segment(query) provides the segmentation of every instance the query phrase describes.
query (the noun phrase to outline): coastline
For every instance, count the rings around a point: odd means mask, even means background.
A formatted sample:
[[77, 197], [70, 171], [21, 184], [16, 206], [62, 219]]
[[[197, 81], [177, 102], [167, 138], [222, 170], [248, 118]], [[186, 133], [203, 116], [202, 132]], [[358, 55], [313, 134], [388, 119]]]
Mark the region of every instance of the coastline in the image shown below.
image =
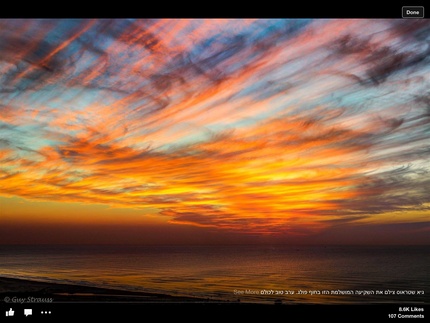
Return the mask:
[[119, 289], [95, 287], [80, 285], [64, 283], [43, 282], [32, 280], [17, 278], [11, 278], [0, 276], [0, 300], [5, 303], [20, 303], [18, 300], [34, 298], [37, 303], [37, 299], [52, 299], [51, 303], [64, 302], [121, 302], [164, 303], [206, 303], [220, 302], [208, 299], [180, 296], [174, 296], [166, 294], [131, 291], [127, 291]]

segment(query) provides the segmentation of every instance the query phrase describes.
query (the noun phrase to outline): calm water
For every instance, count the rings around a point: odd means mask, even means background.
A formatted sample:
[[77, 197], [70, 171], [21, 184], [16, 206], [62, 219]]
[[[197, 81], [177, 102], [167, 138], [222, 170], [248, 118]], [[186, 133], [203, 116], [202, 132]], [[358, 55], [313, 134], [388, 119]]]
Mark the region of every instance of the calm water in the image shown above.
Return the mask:
[[[203, 297], [212, 299], [260, 302], [273, 302], [280, 299], [284, 302], [329, 303], [390, 302], [396, 301], [409, 302], [429, 302], [430, 284], [430, 258], [429, 247], [313, 247], [269, 246], [72, 246], [0, 246], [0, 275], [6, 277], [27, 278], [41, 281], [73, 283], [93, 286], [118, 288], [128, 290]], [[358, 291], [365, 290], [370, 292], [378, 290], [393, 290], [395, 295], [357, 295]], [[421, 290], [425, 292], [424, 296], [396, 295], [400, 291], [406, 290], [415, 291]], [[331, 291], [340, 291], [345, 294], [331, 294]], [[298, 294], [299, 290], [306, 291], [308, 294]], [[317, 294], [324, 290], [330, 294]], [[310, 291], [317, 291], [312, 296]], [[276, 291], [282, 294], [275, 295]]]

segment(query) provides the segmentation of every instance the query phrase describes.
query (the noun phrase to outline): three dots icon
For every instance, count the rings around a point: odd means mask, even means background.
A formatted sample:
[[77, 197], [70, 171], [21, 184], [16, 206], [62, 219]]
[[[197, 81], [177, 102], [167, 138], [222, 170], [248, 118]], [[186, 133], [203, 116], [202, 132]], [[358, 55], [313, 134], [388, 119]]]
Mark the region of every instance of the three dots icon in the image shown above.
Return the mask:
[[51, 314], [51, 311], [41, 311], [41, 314]]

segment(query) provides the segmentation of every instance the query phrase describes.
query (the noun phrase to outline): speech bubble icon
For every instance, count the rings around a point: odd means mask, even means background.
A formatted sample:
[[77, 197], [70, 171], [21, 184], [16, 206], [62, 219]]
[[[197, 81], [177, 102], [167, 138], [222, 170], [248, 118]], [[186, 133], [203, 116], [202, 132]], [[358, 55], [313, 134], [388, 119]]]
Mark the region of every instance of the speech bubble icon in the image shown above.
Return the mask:
[[32, 309], [24, 309], [24, 315], [27, 316], [32, 315]]

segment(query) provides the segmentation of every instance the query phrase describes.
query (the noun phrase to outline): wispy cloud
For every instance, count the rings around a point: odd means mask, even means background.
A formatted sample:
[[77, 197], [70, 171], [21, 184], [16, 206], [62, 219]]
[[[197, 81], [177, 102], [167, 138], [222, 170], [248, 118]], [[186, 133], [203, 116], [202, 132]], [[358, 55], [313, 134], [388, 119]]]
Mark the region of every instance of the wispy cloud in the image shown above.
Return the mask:
[[204, 20], [41, 20], [0, 20], [0, 179], [3, 195], [46, 200], [97, 203], [137, 208], [156, 208], [175, 223], [258, 233], [308, 234], [338, 223], [348, 223], [376, 217], [382, 213], [403, 210], [427, 210], [430, 202], [429, 149], [430, 130], [429, 97], [430, 68], [428, 39], [430, 24], [422, 20]]

